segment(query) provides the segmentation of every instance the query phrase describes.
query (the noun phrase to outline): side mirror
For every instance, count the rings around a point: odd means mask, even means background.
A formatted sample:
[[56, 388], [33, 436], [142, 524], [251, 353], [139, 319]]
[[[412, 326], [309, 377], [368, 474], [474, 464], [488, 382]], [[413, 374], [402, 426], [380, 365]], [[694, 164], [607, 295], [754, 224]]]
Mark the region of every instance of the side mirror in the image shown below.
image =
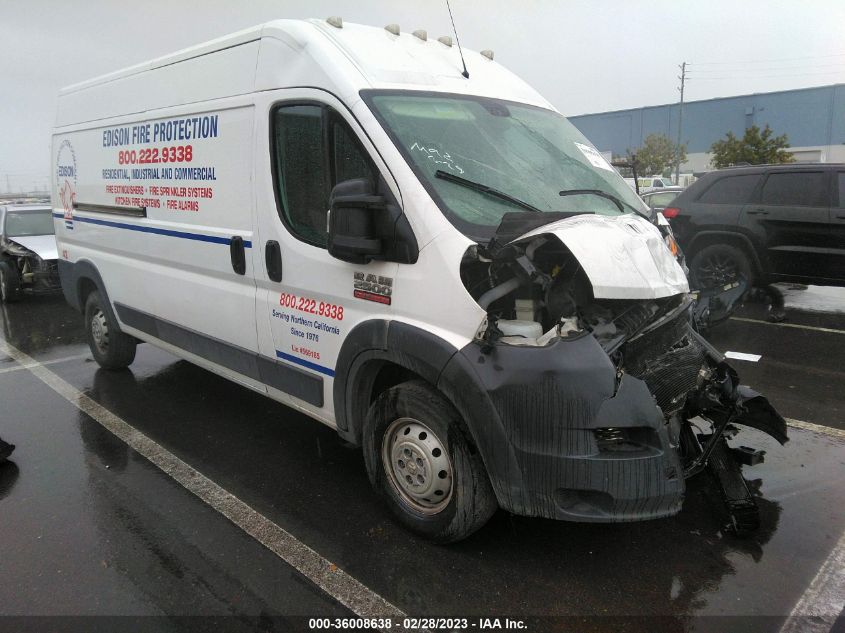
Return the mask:
[[368, 179], [353, 179], [337, 183], [331, 193], [328, 220], [328, 252], [335, 258], [352, 263], [365, 264], [372, 260], [378, 260], [409, 264], [415, 263], [419, 255], [419, 248], [414, 233], [408, 220], [390, 188], [380, 175], [375, 185]]
[[383, 254], [382, 241], [377, 233], [376, 226], [380, 213], [386, 206], [384, 197], [376, 194], [369, 179], [354, 179], [338, 183], [332, 190], [330, 198], [330, 209], [328, 225], [328, 251], [333, 257], [353, 263], [365, 263]]

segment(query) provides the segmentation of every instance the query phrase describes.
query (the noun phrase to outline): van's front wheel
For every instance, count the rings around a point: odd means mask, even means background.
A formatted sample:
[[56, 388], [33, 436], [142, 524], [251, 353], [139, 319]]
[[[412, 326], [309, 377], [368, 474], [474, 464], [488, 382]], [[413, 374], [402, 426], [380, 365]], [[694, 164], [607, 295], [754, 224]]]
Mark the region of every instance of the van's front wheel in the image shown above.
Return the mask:
[[452, 405], [437, 391], [422, 381], [411, 381], [390, 388], [380, 395], [370, 408], [364, 427], [364, 456], [370, 480], [403, 525], [434, 541], [444, 543], [461, 540], [484, 525], [496, 510], [496, 500], [480, 456], [472, 446], [462, 420]]
[[108, 369], [123, 369], [127, 367], [134, 361], [137, 343], [136, 339], [120, 331], [118, 326], [105, 308], [104, 301], [98, 291], [93, 291], [88, 295], [85, 305], [85, 324], [86, 336], [94, 359], [102, 367]]

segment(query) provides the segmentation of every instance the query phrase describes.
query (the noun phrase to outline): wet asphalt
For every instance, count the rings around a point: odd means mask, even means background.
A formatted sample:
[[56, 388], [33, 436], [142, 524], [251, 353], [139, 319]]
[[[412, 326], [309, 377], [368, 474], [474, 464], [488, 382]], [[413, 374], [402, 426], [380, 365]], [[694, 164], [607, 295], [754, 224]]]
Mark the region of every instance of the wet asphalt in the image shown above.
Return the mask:
[[[398, 527], [370, 490], [360, 451], [341, 442], [333, 431], [277, 403], [145, 344], [130, 371], [110, 372], [97, 368], [84, 342], [80, 317], [57, 296], [40, 296], [0, 308], [1, 336], [254, 508], [411, 616], [527, 617], [531, 630], [624, 631], [777, 631], [845, 530], [845, 442], [826, 435], [794, 428], [785, 447], [752, 430], [741, 433], [736, 442], [767, 450], [766, 463], [745, 470], [761, 509], [762, 529], [751, 538], [739, 539], [724, 532], [719, 497], [705, 474], [690, 481], [683, 512], [670, 519], [623, 525], [574, 524], [497, 514], [485, 528], [462, 543], [445, 547], [428, 544]], [[278, 557], [198, 499], [14, 361], [0, 354], [0, 437], [17, 445], [12, 461], [0, 468], [0, 616], [132, 616], [156, 630], [308, 630], [306, 616], [345, 617], [353, 614]], [[763, 354], [759, 363], [733, 362], [744, 382], [765, 394], [785, 417], [845, 429], [845, 334], [733, 320], [714, 329], [709, 338], [720, 349]], [[789, 312], [790, 323], [845, 331], [845, 316]], [[93, 620], [46, 620], [53, 631], [92, 625]], [[765, 320], [764, 306], [748, 304], [738, 317]], [[0, 630], [32, 628], [33, 622], [0, 618]]]

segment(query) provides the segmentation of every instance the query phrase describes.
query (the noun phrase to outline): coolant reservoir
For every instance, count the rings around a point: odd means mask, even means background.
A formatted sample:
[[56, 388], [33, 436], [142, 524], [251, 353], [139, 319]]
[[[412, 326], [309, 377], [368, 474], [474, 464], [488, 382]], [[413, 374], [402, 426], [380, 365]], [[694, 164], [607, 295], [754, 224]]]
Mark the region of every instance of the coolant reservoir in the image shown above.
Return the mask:
[[512, 320], [499, 319], [496, 324], [504, 337], [513, 336], [522, 337], [530, 339], [535, 339], [540, 337], [543, 333], [541, 324], [535, 321], [521, 320]]

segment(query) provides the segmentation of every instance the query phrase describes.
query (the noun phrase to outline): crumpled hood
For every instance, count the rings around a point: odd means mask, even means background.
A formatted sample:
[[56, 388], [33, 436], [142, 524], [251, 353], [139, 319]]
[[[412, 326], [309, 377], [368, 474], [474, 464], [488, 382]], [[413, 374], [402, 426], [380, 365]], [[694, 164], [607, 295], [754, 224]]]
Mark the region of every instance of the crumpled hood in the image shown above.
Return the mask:
[[688, 281], [682, 269], [667, 247], [658, 229], [646, 220], [634, 215], [604, 216], [580, 215], [550, 223], [525, 234], [515, 241], [522, 242], [531, 237], [546, 235], [559, 239], [578, 260], [591, 283], [595, 298], [612, 299], [655, 299], [689, 292]]
[[58, 253], [55, 235], [37, 235], [39, 236], [9, 237], [8, 239], [34, 252], [43, 260], [52, 260], [58, 258]]

